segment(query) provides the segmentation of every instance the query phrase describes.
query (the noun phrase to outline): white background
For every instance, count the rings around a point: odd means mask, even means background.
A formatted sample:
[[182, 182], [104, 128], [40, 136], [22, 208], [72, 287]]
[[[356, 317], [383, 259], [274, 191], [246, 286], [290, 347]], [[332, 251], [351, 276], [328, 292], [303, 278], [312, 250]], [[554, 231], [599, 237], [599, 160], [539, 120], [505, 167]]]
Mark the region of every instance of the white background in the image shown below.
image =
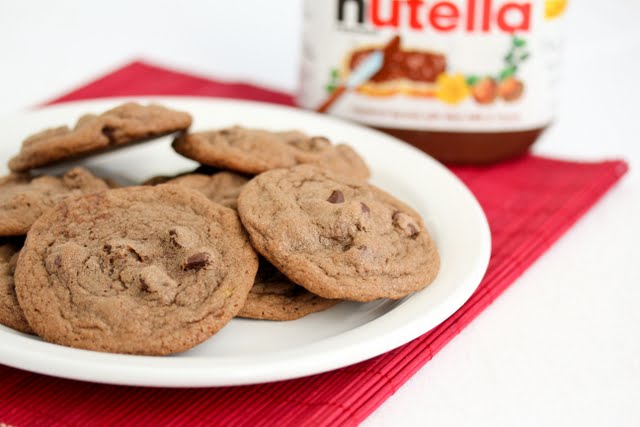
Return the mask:
[[[536, 426], [640, 426], [640, 232], [640, 119], [637, 108], [640, 91], [640, 1], [618, 0], [604, 2], [572, 2], [568, 15], [568, 32], [561, 106], [557, 122], [535, 148], [538, 153], [577, 159], [626, 158], [631, 164], [630, 174], [510, 288], [366, 421], [365, 426], [413, 425]], [[0, 114], [15, 111], [47, 100], [135, 58], [147, 58], [159, 63], [220, 78], [254, 81], [291, 91], [296, 88], [299, 52], [300, 0], [188, 1], [24, 1], [0, 0]]]

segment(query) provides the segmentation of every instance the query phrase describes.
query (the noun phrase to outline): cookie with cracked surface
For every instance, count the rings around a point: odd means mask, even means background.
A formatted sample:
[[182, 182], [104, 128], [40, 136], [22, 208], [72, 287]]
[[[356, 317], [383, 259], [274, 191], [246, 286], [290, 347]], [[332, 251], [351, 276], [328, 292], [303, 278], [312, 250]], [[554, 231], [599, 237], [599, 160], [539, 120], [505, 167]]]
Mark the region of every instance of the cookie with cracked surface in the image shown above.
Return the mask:
[[345, 144], [333, 145], [327, 138], [307, 135], [298, 131], [272, 131], [235, 126], [227, 129], [192, 133], [182, 136], [174, 140], [173, 147], [178, 153], [204, 164], [247, 174], [254, 175], [273, 169], [290, 167], [301, 164], [312, 164], [329, 169], [344, 175], [365, 179], [371, 174], [364, 161], [352, 148]]
[[107, 352], [153, 355], [164, 355], [184, 351], [211, 337], [240, 311], [253, 284], [258, 266], [258, 260], [235, 211], [211, 202], [198, 192], [174, 184], [154, 187], [132, 187], [105, 191], [63, 201], [56, 210], [49, 210], [33, 225], [19, 259], [15, 275], [16, 293], [27, 320], [36, 333], [47, 341], [79, 348]]
[[60, 177], [46, 176], [34, 177], [28, 174], [12, 174], [0, 179], [0, 236], [17, 236], [26, 234], [34, 222], [47, 210], [55, 205], [60, 201], [67, 197], [108, 189], [110, 185], [84, 168], [73, 168]]
[[212, 175], [207, 175], [194, 173], [190, 173], [177, 176], [173, 178], [166, 177], [157, 177], [147, 181], [147, 185], [168, 184], [180, 185], [200, 192], [206, 196], [209, 200], [230, 208], [236, 209], [238, 196], [242, 188], [249, 180], [248, 178], [231, 172], [219, 172]]
[[9, 168], [16, 173], [94, 154], [179, 131], [184, 131], [191, 125], [192, 119], [188, 113], [173, 110], [154, 104], [145, 106], [135, 103], [126, 103], [98, 115], [88, 114], [80, 118], [73, 129], [66, 126], [47, 129], [28, 137], [22, 144], [21, 152], [9, 161]]
[[311, 313], [323, 311], [337, 304], [341, 301], [323, 298], [313, 294], [302, 287], [292, 282], [265, 259], [261, 257], [259, 267], [255, 282], [249, 294], [245, 305], [238, 315], [240, 317], [265, 320], [274, 320], [283, 321], [299, 319]]
[[16, 241], [0, 241], [0, 323], [13, 329], [30, 334], [34, 334], [28, 323], [18, 302], [15, 290], [14, 281], [14, 273], [20, 251], [21, 244]]
[[[255, 282], [248, 296], [245, 304], [238, 316], [248, 318], [268, 320], [294, 320], [305, 316], [311, 313], [327, 309], [339, 302], [339, 300], [330, 300], [322, 298], [293, 283], [262, 257]], [[243, 176], [229, 172], [219, 172], [213, 175], [193, 174], [183, 174], [174, 178], [164, 177], [153, 178], [148, 181], [150, 186], [154, 180], [159, 184], [165, 183], [182, 185], [201, 192], [211, 200], [215, 202], [234, 209], [237, 209], [237, 198], [242, 188], [249, 180]]]
[[273, 170], [257, 176], [243, 188], [238, 201], [239, 214], [255, 248], [291, 280], [313, 293], [326, 298], [369, 301], [381, 298], [398, 299], [423, 288], [433, 281], [439, 269], [439, 257], [436, 247], [419, 214], [407, 205], [382, 190], [363, 181], [344, 177], [312, 166], [304, 165], [286, 169]]

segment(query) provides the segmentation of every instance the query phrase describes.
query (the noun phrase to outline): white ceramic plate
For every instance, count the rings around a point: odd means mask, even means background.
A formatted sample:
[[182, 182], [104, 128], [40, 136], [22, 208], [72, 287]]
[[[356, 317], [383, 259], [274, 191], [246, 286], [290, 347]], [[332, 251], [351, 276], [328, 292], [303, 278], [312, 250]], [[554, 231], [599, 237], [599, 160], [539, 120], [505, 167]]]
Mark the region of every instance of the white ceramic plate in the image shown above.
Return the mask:
[[[266, 104], [198, 98], [150, 98], [173, 108], [190, 111], [195, 118], [193, 129], [198, 130], [240, 124], [271, 129], [299, 129], [311, 134], [324, 135], [335, 141], [349, 143], [365, 157], [373, 172], [372, 182], [412, 205], [422, 214], [438, 246], [441, 257], [441, 269], [436, 280], [424, 290], [399, 301], [380, 301], [364, 304], [345, 301], [324, 312], [316, 313], [296, 321], [276, 322], [235, 319], [215, 336], [190, 351], [170, 357], [155, 357], [106, 354], [54, 345], [0, 326], [0, 363], [35, 372], [68, 378], [105, 383], [149, 386], [182, 387], [237, 385], [288, 379], [324, 372], [371, 358], [404, 344], [435, 327], [458, 309], [477, 287], [486, 269], [490, 253], [490, 233], [483, 211], [467, 188], [444, 167], [418, 150], [387, 135], [327, 116]], [[191, 169], [196, 164], [172, 152], [169, 137], [102, 155], [83, 163], [98, 174], [111, 177], [124, 184], [136, 183], [159, 174], [170, 174]], [[17, 152], [23, 137], [43, 128], [63, 124], [73, 125], [76, 118], [87, 112], [100, 112], [119, 103], [124, 99], [109, 99], [65, 104], [0, 119], [2, 134], [0, 153], [2, 173], [6, 173], [5, 161]]]

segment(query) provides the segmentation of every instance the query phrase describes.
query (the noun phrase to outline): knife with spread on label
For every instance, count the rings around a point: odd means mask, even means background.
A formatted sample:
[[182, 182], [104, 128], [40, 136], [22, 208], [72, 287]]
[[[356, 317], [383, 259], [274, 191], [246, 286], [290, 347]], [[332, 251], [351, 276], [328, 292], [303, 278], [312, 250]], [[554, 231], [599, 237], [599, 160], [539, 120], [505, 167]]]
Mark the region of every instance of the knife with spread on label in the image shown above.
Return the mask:
[[366, 82], [383, 68], [386, 57], [398, 47], [400, 40], [399, 36], [394, 36], [384, 48], [373, 52], [357, 66], [349, 76], [345, 84], [339, 85], [331, 94], [315, 111], [326, 112], [346, 91], [354, 89]]

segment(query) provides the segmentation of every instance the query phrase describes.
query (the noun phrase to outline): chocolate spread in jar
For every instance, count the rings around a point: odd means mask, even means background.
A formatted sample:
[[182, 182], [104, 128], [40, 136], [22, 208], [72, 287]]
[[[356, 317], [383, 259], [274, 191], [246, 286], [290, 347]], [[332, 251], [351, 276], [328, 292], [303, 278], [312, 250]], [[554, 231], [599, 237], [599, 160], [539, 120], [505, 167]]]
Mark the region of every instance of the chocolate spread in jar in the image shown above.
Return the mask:
[[[552, 120], [557, 66], [560, 55], [562, 17], [566, 0], [543, 1], [469, 0], [431, 2], [387, 0], [331, 0], [324, 2], [305, 0], [305, 30], [301, 93], [298, 99], [300, 105], [357, 121], [388, 133], [413, 144], [441, 160], [450, 163], [488, 163], [520, 155], [526, 152]], [[384, 60], [375, 67], [372, 58], [381, 52]]]

